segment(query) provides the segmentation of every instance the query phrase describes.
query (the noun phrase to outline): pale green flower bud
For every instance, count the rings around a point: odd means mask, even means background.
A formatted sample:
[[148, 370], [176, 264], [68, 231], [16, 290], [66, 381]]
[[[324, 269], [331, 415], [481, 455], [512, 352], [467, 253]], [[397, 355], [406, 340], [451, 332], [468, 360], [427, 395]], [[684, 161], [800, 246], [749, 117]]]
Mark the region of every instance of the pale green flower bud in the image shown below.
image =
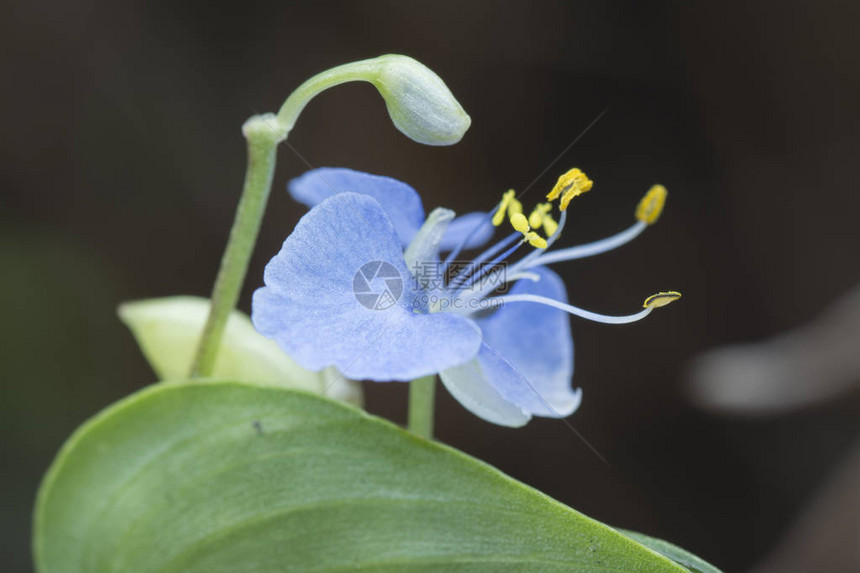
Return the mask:
[[375, 59], [379, 70], [376, 78], [372, 81], [384, 99], [390, 116], [396, 127], [404, 134], [417, 142], [428, 145], [451, 145], [459, 142], [470, 126], [471, 119], [439, 76], [427, 67], [414, 59], [403, 55], [386, 55]]
[[[366, 81], [374, 85], [384, 99], [390, 116], [394, 124], [403, 134], [417, 142], [428, 145], [451, 145], [459, 142], [471, 124], [470, 118], [439, 76], [419, 62], [407, 56], [392, 54], [342, 65], [316, 75], [305, 82], [288, 98], [277, 115], [275, 129], [281, 140], [291, 131], [299, 115], [307, 103], [322, 91], [343, 83], [353, 81]], [[271, 120], [264, 125], [261, 118], [252, 118], [262, 128], [271, 127]], [[246, 131], [257, 124], [246, 126]]]

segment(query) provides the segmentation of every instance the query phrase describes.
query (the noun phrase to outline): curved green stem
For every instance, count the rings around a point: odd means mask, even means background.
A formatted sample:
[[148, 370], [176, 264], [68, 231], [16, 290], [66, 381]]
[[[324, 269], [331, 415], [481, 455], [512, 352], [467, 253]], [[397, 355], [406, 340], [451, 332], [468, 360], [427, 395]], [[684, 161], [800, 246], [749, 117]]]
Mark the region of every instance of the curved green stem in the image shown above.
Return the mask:
[[292, 130], [298, 117], [308, 102], [321, 92], [338, 85], [352, 81], [365, 81], [372, 82], [377, 74], [378, 64], [376, 59], [364, 60], [341, 65], [322, 72], [312, 77], [299, 86], [288, 98], [281, 107], [277, 115], [278, 122], [285, 130], [287, 134]]
[[252, 118], [242, 127], [247, 139], [248, 162], [243, 190], [234, 221], [213, 290], [210, 312], [200, 340], [191, 373], [191, 377], [207, 377], [213, 373], [222, 336], [231, 312], [236, 306], [247, 271], [248, 266], [258, 235], [270, 192], [275, 168], [277, 144], [283, 139], [283, 132], [274, 116], [269, 114]]
[[409, 386], [408, 429], [415, 434], [429, 440], [432, 439], [433, 431], [436, 375], [430, 375], [412, 381]]

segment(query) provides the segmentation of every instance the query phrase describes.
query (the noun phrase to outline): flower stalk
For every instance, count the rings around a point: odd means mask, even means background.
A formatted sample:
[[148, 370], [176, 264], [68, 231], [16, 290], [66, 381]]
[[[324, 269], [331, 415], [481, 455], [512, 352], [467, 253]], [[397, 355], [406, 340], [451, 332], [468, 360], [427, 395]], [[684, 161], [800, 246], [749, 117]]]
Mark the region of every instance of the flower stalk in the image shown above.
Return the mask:
[[432, 439], [433, 431], [435, 396], [436, 376], [431, 375], [413, 380], [409, 385], [408, 428], [412, 433], [428, 440]]
[[211, 310], [204, 328], [192, 367], [191, 377], [206, 377], [211, 375], [214, 369], [221, 340], [230, 314], [236, 306], [259, 232], [272, 184], [276, 163], [277, 144], [283, 139], [277, 121], [273, 116], [254, 116], [242, 127], [247, 141], [248, 161], [242, 193], [228, 241], [213, 289]]

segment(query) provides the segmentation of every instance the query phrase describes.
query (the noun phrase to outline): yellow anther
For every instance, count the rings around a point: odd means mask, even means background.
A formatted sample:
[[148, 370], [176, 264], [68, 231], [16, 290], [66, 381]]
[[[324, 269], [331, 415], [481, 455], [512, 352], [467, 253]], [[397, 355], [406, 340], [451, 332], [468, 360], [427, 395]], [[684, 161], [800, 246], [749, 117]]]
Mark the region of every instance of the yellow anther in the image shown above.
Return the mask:
[[515, 230], [524, 234], [528, 233], [530, 230], [529, 224], [527, 218], [521, 213], [513, 213], [510, 217], [511, 224]]
[[578, 188], [576, 189], [572, 188], [565, 192], [562, 196], [560, 200], [559, 209], [563, 211], [566, 210], [571, 200], [577, 196], [591, 189], [593, 183], [589, 179], [587, 188]]
[[516, 201], [515, 196], [515, 191], [511, 189], [504, 193], [498, 208], [492, 219], [493, 226], [500, 226], [505, 219], [508, 208], [512, 201]]
[[[520, 208], [519, 212], [509, 207], [508, 210], [510, 212], [509, 219], [512, 226], [516, 231], [523, 234], [522, 242], [527, 242], [532, 246], [541, 249], [545, 249], [548, 245], [546, 239], [542, 238], [535, 232], [531, 230], [530, 221], [534, 218], [536, 211], [542, 220], [544, 210], [548, 211], [550, 207], [549, 203], [544, 205], [548, 208], [544, 209], [543, 205], [538, 205], [528, 219], [521, 211], [521, 205], [518, 201], [514, 200]], [[542, 221], [538, 220], [538, 227]], [[515, 206], [512, 202], [510, 206]]]
[[551, 201], [556, 199], [572, 185], [575, 178], [579, 176], [582, 172], [578, 168], [574, 168], [565, 173], [560, 176], [552, 190], [547, 195], [547, 199]]
[[638, 203], [635, 214], [636, 219], [649, 225], [655, 223], [661, 214], [665, 204], [667, 196], [667, 191], [665, 187], [661, 185], [653, 185], [650, 189]]
[[529, 216], [529, 225], [533, 228], [539, 228], [542, 226], [544, 219], [551, 210], [552, 208], [551, 203], [542, 203], [535, 206], [532, 212]]
[[559, 224], [554, 220], [550, 214], [546, 214], [543, 219], [543, 228], [547, 236], [550, 237], [555, 234], [555, 233], [558, 228]]
[[584, 172], [577, 168], [573, 168], [561, 176], [558, 180], [556, 184], [547, 196], [547, 199], [551, 201], [561, 196], [560, 205], [560, 209], [565, 210], [572, 199], [577, 196], [590, 190], [593, 186], [593, 181], [588, 178]]
[[547, 241], [543, 238], [533, 231], [528, 231], [530, 232], [525, 233], [524, 240], [528, 242], [532, 246], [536, 248], [542, 249], [546, 249], [548, 245]]
[[509, 216], [515, 214], [523, 214], [523, 208], [522, 203], [518, 200], [514, 198], [510, 202], [508, 206], [508, 212]]
[[666, 291], [657, 293], [646, 298], [643, 304], [643, 308], [657, 308], [665, 306], [681, 298], [681, 293], [674, 291]]

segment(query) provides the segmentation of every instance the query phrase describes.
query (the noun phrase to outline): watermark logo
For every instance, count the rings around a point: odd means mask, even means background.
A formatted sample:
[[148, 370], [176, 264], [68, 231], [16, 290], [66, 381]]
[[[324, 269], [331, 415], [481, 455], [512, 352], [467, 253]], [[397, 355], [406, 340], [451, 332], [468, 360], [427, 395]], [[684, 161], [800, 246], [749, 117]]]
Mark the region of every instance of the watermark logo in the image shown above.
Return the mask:
[[356, 271], [353, 281], [353, 292], [356, 299], [361, 305], [371, 310], [388, 310], [397, 304], [404, 295], [404, 287], [409, 286], [414, 297], [410, 304], [416, 312], [432, 312], [457, 311], [474, 312], [494, 309], [500, 306], [489, 297], [504, 293], [508, 291], [507, 268], [505, 263], [475, 263], [455, 261], [446, 264], [438, 261], [415, 262], [408, 276], [404, 277], [393, 264], [383, 261], [372, 261], [363, 265]]
[[385, 261], [371, 261], [361, 266], [355, 274], [353, 282], [353, 290], [356, 300], [365, 307], [372, 310], [387, 310], [396, 304], [400, 299], [403, 293], [403, 278], [397, 268]]

